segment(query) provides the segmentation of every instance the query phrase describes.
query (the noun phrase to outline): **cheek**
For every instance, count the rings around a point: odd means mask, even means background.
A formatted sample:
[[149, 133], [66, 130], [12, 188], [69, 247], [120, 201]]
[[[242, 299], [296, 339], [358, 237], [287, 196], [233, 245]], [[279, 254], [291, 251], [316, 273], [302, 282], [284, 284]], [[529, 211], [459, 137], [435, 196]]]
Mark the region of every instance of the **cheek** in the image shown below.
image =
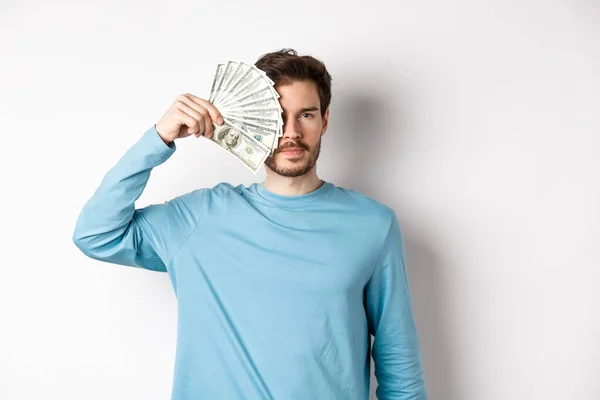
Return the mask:
[[305, 136], [312, 137], [319, 137], [322, 129], [322, 123], [321, 119], [315, 118], [316, 119], [305, 120], [302, 125]]
[[322, 127], [321, 124], [315, 124], [315, 125], [311, 127], [306, 136], [306, 140], [311, 142], [313, 145], [317, 143], [318, 143], [321, 138]]

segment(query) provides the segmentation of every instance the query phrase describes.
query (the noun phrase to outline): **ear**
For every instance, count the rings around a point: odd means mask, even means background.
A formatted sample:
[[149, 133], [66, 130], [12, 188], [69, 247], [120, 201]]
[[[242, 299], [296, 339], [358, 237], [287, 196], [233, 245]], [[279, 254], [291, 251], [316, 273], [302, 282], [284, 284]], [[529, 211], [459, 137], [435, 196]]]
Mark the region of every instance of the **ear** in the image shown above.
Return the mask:
[[323, 119], [321, 136], [323, 136], [325, 133], [328, 127], [329, 113], [329, 106], [328, 106], [324, 115], [322, 119]]

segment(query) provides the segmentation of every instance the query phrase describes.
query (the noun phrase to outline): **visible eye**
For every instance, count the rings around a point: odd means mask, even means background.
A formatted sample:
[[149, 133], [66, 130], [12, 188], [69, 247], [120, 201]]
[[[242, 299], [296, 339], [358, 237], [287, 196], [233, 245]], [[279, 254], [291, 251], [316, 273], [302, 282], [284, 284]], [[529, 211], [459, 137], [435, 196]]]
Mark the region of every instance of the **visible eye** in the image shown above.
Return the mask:
[[304, 113], [300, 115], [301, 117], [304, 116], [310, 117], [314, 116], [310, 113]]

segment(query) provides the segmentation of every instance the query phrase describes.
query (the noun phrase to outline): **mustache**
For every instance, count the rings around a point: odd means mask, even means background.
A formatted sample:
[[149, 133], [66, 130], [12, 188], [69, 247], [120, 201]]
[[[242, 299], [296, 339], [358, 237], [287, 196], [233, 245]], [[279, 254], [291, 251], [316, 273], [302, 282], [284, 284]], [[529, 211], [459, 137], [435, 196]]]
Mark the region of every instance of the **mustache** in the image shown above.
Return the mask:
[[279, 152], [283, 151], [287, 149], [294, 149], [294, 148], [298, 149], [302, 149], [308, 151], [310, 150], [309, 146], [304, 143], [300, 142], [288, 142], [277, 149], [276, 152]]

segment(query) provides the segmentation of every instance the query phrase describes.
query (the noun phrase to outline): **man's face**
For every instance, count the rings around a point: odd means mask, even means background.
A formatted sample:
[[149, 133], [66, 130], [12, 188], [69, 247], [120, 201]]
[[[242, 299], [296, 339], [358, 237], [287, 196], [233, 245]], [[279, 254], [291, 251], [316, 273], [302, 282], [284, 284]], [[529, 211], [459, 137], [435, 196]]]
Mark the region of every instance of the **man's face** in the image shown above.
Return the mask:
[[279, 138], [278, 146], [273, 155], [268, 157], [265, 161], [266, 166], [278, 174], [287, 177], [295, 177], [304, 175], [314, 167], [319, 155], [321, 143], [321, 136], [326, 132], [329, 113], [329, 108], [321, 118], [320, 100], [315, 82], [307, 81], [298, 81], [288, 84], [274, 87], [280, 95], [279, 101], [283, 109], [282, 117], [284, 122], [283, 131], [283, 137]]

